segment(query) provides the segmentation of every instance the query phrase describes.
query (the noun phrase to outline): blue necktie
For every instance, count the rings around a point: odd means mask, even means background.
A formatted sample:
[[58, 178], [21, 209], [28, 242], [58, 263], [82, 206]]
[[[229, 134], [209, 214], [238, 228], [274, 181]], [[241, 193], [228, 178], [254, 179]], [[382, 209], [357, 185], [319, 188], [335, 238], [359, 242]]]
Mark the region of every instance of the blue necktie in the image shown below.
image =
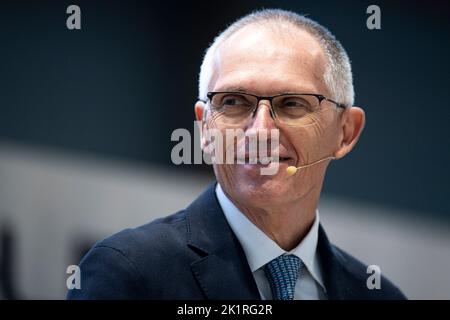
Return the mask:
[[294, 298], [295, 286], [302, 264], [301, 260], [297, 256], [289, 254], [284, 254], [274, 259], [265, 265], [264, 270], [271, 287], [273, 300], [293, 300]]

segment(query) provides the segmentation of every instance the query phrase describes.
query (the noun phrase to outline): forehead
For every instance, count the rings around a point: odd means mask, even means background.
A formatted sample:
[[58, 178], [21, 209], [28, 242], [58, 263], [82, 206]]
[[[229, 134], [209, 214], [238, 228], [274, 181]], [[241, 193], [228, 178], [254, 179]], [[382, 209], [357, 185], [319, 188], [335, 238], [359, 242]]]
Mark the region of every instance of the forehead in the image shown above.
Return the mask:
[[264, 27], [253, 25], [242, 28], [233, 34], [218, 47], [214, 60], [214, 66], [211, 87], [213, 91], [226, 90], [237, 87], [256, 94], [269, 95], [284, 92], [306, 92], [328, 94], [327, 90], [324, 84], [323, 77], [326, 68], [327, 60], [322, 48], [317, 40], [307, 32], [290, 26]]

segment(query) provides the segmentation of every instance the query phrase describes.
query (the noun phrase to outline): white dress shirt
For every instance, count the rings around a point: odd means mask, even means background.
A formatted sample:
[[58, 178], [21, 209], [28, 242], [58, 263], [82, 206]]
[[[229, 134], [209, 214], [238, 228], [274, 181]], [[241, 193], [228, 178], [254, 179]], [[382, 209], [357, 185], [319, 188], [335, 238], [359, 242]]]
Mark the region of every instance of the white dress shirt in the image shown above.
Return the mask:
[[240, 243], [243, 249], [252, 272], [262, 300], [268, 300], [272, 299], [272, 295], [270, 285], [264, 273], [264, 267], [267, 263], [281, 255], [287, 253], [295, 255], [300, 258], [303, 264], [297, 280], [295, 288], [294, 299], [298, 300], [309, 299], [326, 299], [326, 290], [323, 283], [322, 273], [317, 250], [319, 219], [318, 211], [316, 211], [316, 216], [313, 224], [308, 233], [297, 247], [292, 250], [287, 252], [281, 248], [261, 230], [250, 221], [228, 198], [224, 193], [219, 183], [216, 185], [216, 194], [220, 205], [230, 226]]

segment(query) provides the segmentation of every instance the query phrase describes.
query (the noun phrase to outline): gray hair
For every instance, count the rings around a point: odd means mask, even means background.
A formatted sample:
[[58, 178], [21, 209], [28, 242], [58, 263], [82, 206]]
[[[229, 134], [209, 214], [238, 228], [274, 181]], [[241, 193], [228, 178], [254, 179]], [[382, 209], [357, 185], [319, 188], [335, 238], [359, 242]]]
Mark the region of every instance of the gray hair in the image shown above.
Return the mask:
[[341, 44], [330, 31], [318, 23], [306, 17], [293, 12], [277, 9], [263, 9], [249, 14], [239, 19], [233, 23], [217, 36], [207, 50], [204, 56], [200, 71], [199, 80], [199, 99], [206, 100], [206, 97], [213, 72], [215, 54], [218, 47], [233, 34], [246, 26], [256, 24], [265, 25], [269, 22], [279, 25], [291, 25], [312, 35], [319, 43], [324, 51], [328, 61], [324, 77], [324, 81], [334, 100], [347, 105], [353, 105], [354, 101], [354, 91], [350, 60], [345, 50]]

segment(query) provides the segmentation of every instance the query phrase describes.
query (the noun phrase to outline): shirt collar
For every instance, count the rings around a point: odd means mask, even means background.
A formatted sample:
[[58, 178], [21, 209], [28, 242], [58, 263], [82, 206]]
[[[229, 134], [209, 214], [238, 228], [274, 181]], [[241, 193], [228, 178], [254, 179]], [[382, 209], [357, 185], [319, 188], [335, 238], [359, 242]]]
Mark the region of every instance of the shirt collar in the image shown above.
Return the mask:
[[316, 216], [313, 224], [309, 231], [298, 246], [288, 252], [279, 247], [276, 243], [246, 217], [233, 203], [224, 193], [219, 183], [217, 183], [216, 190], [216, 194], [220, 205], [229, 224], [239, 241], [243, 249], [249, 264], [251, 271], [254, 272], [259, 269], [272, 260], [281, 255], [286, 253], [293, 254], [300, 258], [314, 279], [325, 289], [320, 269], [317, 248], [319, 220], [319, 213], [316, 209]]

